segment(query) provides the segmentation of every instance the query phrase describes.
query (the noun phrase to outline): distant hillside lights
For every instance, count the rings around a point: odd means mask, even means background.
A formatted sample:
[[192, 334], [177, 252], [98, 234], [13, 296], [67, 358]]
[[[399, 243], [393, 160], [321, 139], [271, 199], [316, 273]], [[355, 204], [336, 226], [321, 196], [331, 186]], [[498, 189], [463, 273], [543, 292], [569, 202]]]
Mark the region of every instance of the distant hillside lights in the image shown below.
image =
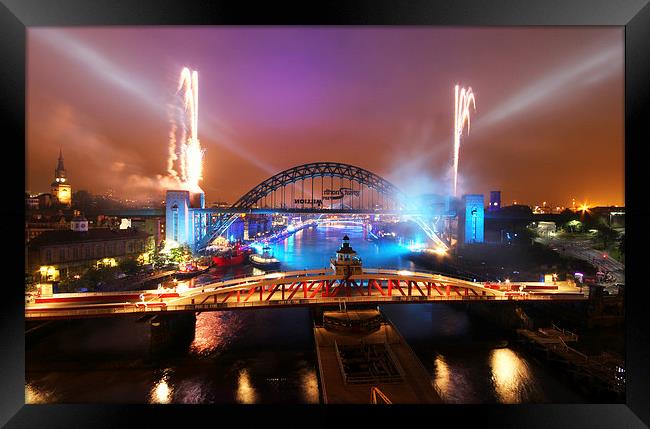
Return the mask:
[[562, 212], [566, 208], [563, 206], [558, 206], [552, 207], [548, 205], [546, 201], [544, 201], [541, 206], [537, 206], [537, 205], [533, 207], [532, 212], [535, 214], [558, 214]]

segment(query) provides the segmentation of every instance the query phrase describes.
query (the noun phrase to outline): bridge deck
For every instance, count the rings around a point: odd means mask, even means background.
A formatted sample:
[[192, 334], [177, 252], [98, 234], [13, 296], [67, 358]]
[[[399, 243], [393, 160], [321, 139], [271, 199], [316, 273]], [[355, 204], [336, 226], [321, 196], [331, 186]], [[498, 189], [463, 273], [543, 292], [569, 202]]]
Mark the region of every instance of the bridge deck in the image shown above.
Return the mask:
[[[542, 300], [546, 301], [587, 299], [584, 294], [570, 284], [559, 284], [555, 290], [531, 291], [496, 290], [492, 284], [474, 282], [441, 275], [392, 270], [366, 269], [362, 274], [347, 276], [337, 275], [328, 269], [318, 269], [266, 274], [212, 283], [189, 289], [181, 283], [177, 291], [149, 290], [112, 293], [57, 294], [50, 298], [44, 297], [26, 305], [26, 319], [33, 320], [85, 317], [97, 317], [138, 313], [233, 310], [285, 306], [336, 305], [341, 302], [374, 304], [420, 302]], [[520, 284], [524, 290], [526, 283], [517, 283], [508, 289], [516, 289]], [[144, 301], [138, 298], [144, 294]]]

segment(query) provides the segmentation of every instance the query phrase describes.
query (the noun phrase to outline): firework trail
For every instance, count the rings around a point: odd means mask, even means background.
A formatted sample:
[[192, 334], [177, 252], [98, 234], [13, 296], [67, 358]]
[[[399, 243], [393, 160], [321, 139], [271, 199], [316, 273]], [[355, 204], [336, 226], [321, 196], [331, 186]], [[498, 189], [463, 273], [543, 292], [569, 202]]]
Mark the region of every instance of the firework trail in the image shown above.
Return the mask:
[[171, 114], [170, 117], [171, 127], [169, 135], [169, 147], [168, 162], [167, 171], [170, 176], [178, 180], [178, 175], [173, 166], [174, 162], [179, 158], [176, 154], [176, 137], [177, 125], [174, 117]]
[[[195, 192], [202, 192], [198, 182], [202, 179], [202, 162], [203, 154], [198, 137], [198, 73], [185, 67], [181, 72], [176, 93], [182, 100], [182, 108], [177, 105], [173, 106], [170, 115], [171, 126], [169, 136], [168, 172], [171, 177], [177, 179], [185, 189]], [[178, 171], [174, 167], [174, 162], [178, 160]], [[180, 136], [176, 136], [180, 131]]]
[[471, 87], [466, 90], [463, 86], [459, 93], [459, 85], [455, 85], [455, 104], [454, 127], [454, 196], [457, 196], [457, 178], [459, 158], [460, 139], [466, 122], [467, 124], [467, 131], [469, 134], [470, 126], [470, 110], [469, 112], [470, 102], [475, 111], [475, 99]]

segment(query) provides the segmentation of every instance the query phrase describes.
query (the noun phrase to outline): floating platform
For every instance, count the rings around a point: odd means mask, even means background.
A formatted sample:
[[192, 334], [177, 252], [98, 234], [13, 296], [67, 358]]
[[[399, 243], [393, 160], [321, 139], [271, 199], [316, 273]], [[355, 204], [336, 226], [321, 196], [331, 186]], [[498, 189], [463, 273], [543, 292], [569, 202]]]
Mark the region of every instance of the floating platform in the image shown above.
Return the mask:
[[373, 388], [378, 388], [393, 403], [410, 403], [414, 404], [443, 402], [433, 387], [431, 376], [399, 333], [381, 314], [378, 310], [351, 310], [338, 312], [323, 312], [323, 320], [315, 321], [314, 334], [322, 392], [323, 402], [329, 404], [371, 404]]
[[539, 352], [543, 352], [547, 360], [556, 363], [587, 391], [593, 394], [605, 395], [614, 400], [622, 400], [625, 392], [625, 367], [623, 359], [609, 353], [603, 353], [597, 356], [588, 356], [567, 344], [569, 342], [578, 342], [578, 335], [567, 331], [554, 327], [533, 331], [526, 329], [518, 329], [517, 334], [521, 342]]
[[525, 329], [517, 329], [517, 335], [539, 346], [543, 347], [548, 345], [565, 343], [578, 341], [578, 336], [570, 331], [562, 330], [554, 327], [552, 328], [540, 328], [536, 331]]

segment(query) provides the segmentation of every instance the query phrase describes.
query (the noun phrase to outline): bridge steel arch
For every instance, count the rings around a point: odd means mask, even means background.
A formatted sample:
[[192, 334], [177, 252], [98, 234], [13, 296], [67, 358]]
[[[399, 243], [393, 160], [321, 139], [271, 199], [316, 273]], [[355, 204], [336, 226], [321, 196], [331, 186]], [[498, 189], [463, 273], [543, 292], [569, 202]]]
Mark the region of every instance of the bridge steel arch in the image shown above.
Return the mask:
[[[300, 180], [311, 179], [318, 177], [334, 177], [352, 180], [371, 189], [389, 198], [400, 207], [407, 209], [412, 208], [406, 195], [393, 184], [375, 173], [360, 167], [344, 163], [330, 162], [314, 162], [293, 167], [280, 172], [263, 181], [249, 191], [236, 201], [230, 208], [245, 210], [253, 208], [257, 202], [279, 189]], [[229, 216], [224, 216], [215, 224], [208, 224], [206, 233], [201, 239], [197, 247], [200, 250], [206, 247], [214, 239], [225, 232], [238, 216], [237, 213]], [[437, 235], [429, 225], [420, 216], [415, 216], [414, 220], [435, 243], [439, 247], [447, 249], [448, 247]]]
[[280, 172], [260, 183], [240, 198], [231, 208], [241, 208], [246, 209], [251, 208], [261, 199], [278, 189], [300, 180], [318, 177], [336, 177], [355, 181], [391, 198], [397, 203], [403, 205], [406, 201], [405, 195], [393, 184], [372, 172], [362, 168], [348, 164], [331, 162], [318, 162], [300, 165]]

